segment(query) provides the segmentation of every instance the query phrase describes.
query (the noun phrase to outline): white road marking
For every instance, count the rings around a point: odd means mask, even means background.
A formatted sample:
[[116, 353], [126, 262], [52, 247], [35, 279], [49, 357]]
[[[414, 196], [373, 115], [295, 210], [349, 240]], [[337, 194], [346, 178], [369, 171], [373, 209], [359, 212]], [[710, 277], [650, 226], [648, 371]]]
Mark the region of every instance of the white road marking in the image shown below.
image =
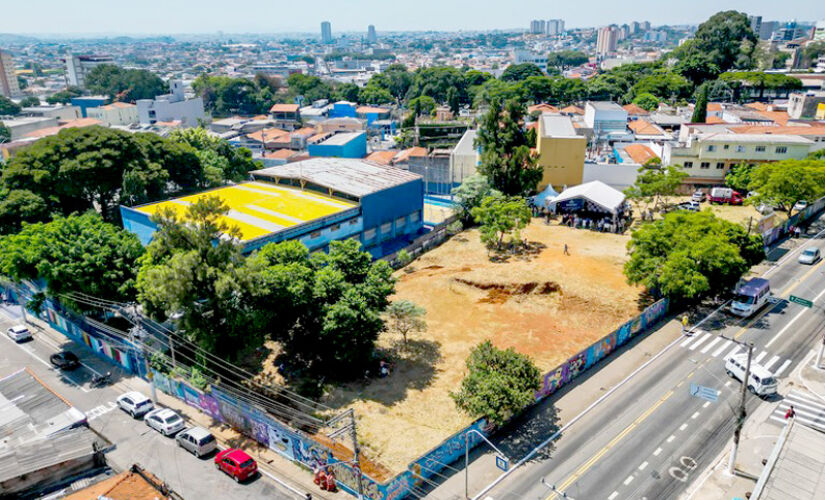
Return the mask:
[[766, 356], [767, 356], [767, 352], [766, 351], [762, 351], [755, 359], [755, 362], [758, 363]]
[[731, 351], [723, 358], [726, 359], [727, 359], [733, 356], [739, 352], [742, 347], [738, 345], [735, 345]]
[[777, 362], [780, 358], [781, 357], [774, 355], [766, 364], [762, 365], [767, 369], [770, 369], [773, 364]]
[[726, 386], [724, 387], [729, 387], [731, 385], [732, 381], [728, 380], [724, 385]]
[[686, 422], [679, 427], [679, 431], [684, 431], [688, 426], [688, 424]]
[[662, 452], [662, 448], [660, 447], [653, 452], [653, 456], [657, 456]]
[[645, 469], [648, 465], [648, 462], [646, 461], [641, 464], [640, 465], [638, 468], [640, 471]]
[[823, 409], [825, 412], [825, 406], [822, 401], [806, 395], [797, 391], [793, 391], [785, 398], [792, 401], [796, 401], [807, 405], [812, 406]]
[[712, 336], [710, 334], [705, 334], [705, 335], [689, 346], [689, 350], [694, 350], [697, 348]]
[[692, 335], [687, 337], [680, 345], [681, 347], [685, 347], [692, 342], [698, 338], [704, 335], [704, 332], [693, 333]]
[[699, 413], [698, 411], [694, 413], [691, 417], [691, 419], [695, 419], [700, 415], [700, 411]]
[[91, 421], [101, 416], [118, 408], [118, 405], [114, 402], [110, 401], [107, 405], [100, 405], [84, 413], [87, 415], [87, 421]]
[[717, 337], [703, 348], [700, 352], [702, 353], [706, 353], [716, 344], [722, 340], [722, 337], [717, 336]]
[[667, 439], [666, 442], [668, 443], [672, 442], [675, 438], [675, 436], [674, 435], [670, 435]]
[[733, 343], [727, 339], [717, 350], [712, 353], [712, 357], [717, 357]]
[[608, 500], [614, 500], [618, 495], [619, 494], [618, 491], [614, 491], [610, 496], [609, 494]]
[[[802, 310], [784, 326], [765, 346], [766, 348], [768, 347], [788, 330], [791, 325], [801, 316], [808, 311], [807, 307]], [[819, 300], [825, 293], [825, 288], [811, 301], [815, 302]]]
[[706, 401], [702, 406], [702, 408], [706, 408], [710, 405], [710, 401]]
[[779, 377], [791, 363], [791, 359], [787, 359], [774, 373], [774, 377]]
[[634, 479], [634, 476], [630, 475], [632, 476], [628, 476], [623, 483], [625, 486], [630, 484]]

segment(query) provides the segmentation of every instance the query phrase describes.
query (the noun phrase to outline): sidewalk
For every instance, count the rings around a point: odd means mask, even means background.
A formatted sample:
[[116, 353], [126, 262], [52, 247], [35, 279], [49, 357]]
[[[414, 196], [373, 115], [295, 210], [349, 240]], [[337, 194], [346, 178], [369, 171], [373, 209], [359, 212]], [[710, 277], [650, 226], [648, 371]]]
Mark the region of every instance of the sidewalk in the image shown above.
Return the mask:
[[[322, 490], [314, 484], [311, 472], [268, 448], [261, 445], [252, 439], [244, 436], [227, 425], [214, 422], [212, 418], [179, 400], [156, 389], [158, 405], [176, 410], [190, 425], [197, 425], [209, 429], [222, 447], [236, 447], [241, 448], [255, 458], [262, 473], [295, 493], [295, 498], [304, 498], [308, 492], [315, 498], [326, 499], [348, 497], [345, 492], [330, 493]], [[106, 364], [105, 370], [112, 371], [117, 381], [113, 386], [125, 392], [135, 390], [151, 396], [150, 383], [140, 378], [124, 373], [113, 364]], [[34, 326], [40, 335], [45, 335], [60, 343], [72, 341], [52, 328], [45, 322], [28, 313], [27, 317], [29, 325]], [[95, 365], [100, 368], [105, 362], [101, 360]]]

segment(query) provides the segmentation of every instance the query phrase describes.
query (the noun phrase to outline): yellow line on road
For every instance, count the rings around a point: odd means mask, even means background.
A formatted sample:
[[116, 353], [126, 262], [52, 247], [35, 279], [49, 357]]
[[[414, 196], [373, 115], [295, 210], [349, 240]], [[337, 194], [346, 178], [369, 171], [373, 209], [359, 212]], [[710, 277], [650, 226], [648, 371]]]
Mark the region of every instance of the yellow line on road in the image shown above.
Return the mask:
[[[635, 428], [650, 416], [660, 406], [670, 397], [674, 394], [674, 390], [670, 390], [659, 400], [649, 408], [632, 423], [615, 437], [608, 444], [592, 457], [577, 470], [558, 487], [559, 490], [563, 491], [577, 480], [582, 475], [593, 466], [596, 462], [625, 437]], [[549, 500], [556, 498], [557, 494], [554, 492], [546, 498]]]

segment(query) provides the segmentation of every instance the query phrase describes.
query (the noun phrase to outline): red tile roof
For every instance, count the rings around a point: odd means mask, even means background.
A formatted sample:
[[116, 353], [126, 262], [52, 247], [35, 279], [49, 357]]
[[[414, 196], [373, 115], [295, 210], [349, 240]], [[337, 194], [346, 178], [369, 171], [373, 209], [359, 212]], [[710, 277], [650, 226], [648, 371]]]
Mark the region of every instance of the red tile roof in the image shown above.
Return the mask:
[[624, 149], [634, 162], [643, 165], [649, 160], [654, 158], [658, 158], [658, 156], [652, 149], [645, 145], [641, 144], [629, 144]]
[[642, 108], [635, 104], [631, 103], [623, 106], [623, 110], [627, 111], [628, 115], [635, 116], [648, 116], [650, 113], [646, 110]]
[[642, 119], [638, 119], [629, 122], [628, 126], [635, 134], [640, 135], [648, 135], [653, 136], [657, 135], [662, 136], [666, 135], [664, 131], [658, 126], [647, 121]]
[[390, 165], [395, 157], [399, 154], [399, 150], [390, 150], [386, 151], [375, 151], [369, 154], [365, 159], [369, 160], [382, 165]]
[[270, 112], [289, 113], [294, 113], [298, 112], [299, 108], [299, 104], [275, 104], [270, 108]]
[[527, 109], [529, 115], [537, 111], [539, 112], [558, 113], [559, 109], [556, 107], [546, 103], [542, 103], [529, 106]]

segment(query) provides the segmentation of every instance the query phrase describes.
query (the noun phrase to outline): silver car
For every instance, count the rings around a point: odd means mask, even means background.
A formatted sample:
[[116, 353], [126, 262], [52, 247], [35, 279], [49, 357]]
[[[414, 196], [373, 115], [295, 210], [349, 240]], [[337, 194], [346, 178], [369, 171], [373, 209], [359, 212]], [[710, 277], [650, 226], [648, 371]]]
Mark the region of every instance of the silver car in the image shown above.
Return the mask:
[[821, 254], [819, 248], [808, 248], [801, 252], [798, 258], [798, 263], [812, 265], [818, 262], [821, 258]]
[[26, 340], [31, 340], [32, 338], [31, 332], [28, 329], [28, 328], [22, 325], [15, 325], [8, 329], [7, 332], [8, 336], [14, 341], [19, 342]]
[[150, 398], [139, 392], [135, 391], [131, 391], [118, 397], [116, 401], [119, 407], [134, 418], [144, 414], [152, 410], [154, 406]]
[[177, 434], [175, 438], [179, 446], [194, 454], [195, 457], [199, 457], [204, 456], [217, 449], [217, 442], [215, 438], [209, 431], [202, 427], [192, 427]]
[[164, 408], [160, 408], [151, 411], [145, 415], [144, 420], [147, 425], [165, 436], [170, 436], [181, 430], [185, 427], [185, 422], [177, 413], [170, 409]]

